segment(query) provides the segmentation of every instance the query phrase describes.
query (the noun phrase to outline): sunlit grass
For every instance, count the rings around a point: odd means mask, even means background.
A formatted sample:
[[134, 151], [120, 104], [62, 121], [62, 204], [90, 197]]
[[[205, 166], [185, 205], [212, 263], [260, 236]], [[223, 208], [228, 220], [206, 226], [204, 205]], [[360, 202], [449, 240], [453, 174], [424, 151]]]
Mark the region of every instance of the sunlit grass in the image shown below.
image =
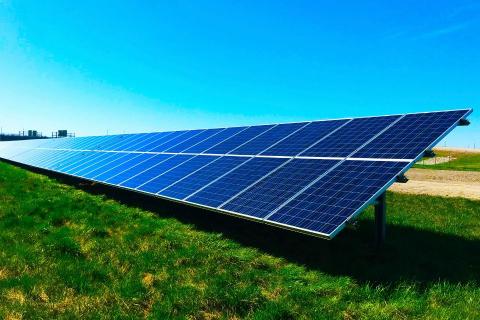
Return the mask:
[[[275, 229], [252, 229], [231, 216], [232, 227], [213, 227], [208, 231], [198, 225], [187, 224], [169, 215], [159, 215], [79, 190], [38, 174], [0, 162], [0, 318], [77, 318], [232, 319], [397, 319], [415, 318], [436, 319], [480, 319], [480, 203], [468, 200], [388, 194], [388, 241], [383, 254], [374, 255], [370, 247], [372, 236], [372, 209], [367, 210], [354, 230], [345, 230], [333, 241], [318, 240]], [[208, 220], [214, 225], [216, 214], [204, 213]]]
[[450, 157], [455, 159], [447, 162], [431, 165], [424, 165], [420, 162], [414, 166], [417, 168], [432, 169], [449, 170], [472, 171], [480, 171], [480, 153], [474, 153], [450, 151], [436, 150], [435, 154], [440, 157]]

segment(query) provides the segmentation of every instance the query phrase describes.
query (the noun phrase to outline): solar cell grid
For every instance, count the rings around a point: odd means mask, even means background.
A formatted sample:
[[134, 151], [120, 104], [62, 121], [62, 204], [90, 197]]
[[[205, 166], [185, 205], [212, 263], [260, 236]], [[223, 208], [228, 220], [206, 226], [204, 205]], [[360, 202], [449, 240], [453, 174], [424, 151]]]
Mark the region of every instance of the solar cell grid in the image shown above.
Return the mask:
[[134, 144], [128, 145], [123, 146], [122, 150], [125, 151], [140, 151], [138, 150], [148, 151], [143, 149], [146, 146], [151, 144], [152, 143], [161, 141], [165, 141], [172, 133], [173, 132], [161, 132], [157, 133], [154, 133], [143, 139]]
[[87, 178], [92, 178], [101, 173], [107, 170], [107, 169], [125, 162], [139, 155], [135, 154], [127, 153], [112, 153], [112, 155], [109, 159], [105, 160], [102, 161], [102, 163], [98, 163], [82, 174], [81, 173], [82, 177]]
[[188, 131], [175, 131], [170, 134], [170, 135], [163, 137], [159, 140], [155, 140], [146, 145], [142, 146], [141, 148], [137, 148], [137, 150], [142, 151], [147, 151], [152, 152], [158, 150], [166, 149], [172, 146], [181, 142], [189, 137], [189, 135], [187, 135]]
[[248, 158], [236, 157], [230, 157], [226, 156], [217, 159], [209, 164], [188, 176], [176, 182], [169, 187], [159, 192], [162, 195], [178, 199], [184, 199], [215, 179], [248, 160]]
[[231, 151], [231, 153], [235, 154], [250, 155], [255, 155], [260, 153], [268, 147], [278, 142], [299, 129], [309, 124], [307, 123], [292, 123], [290, 124], [281, 124], [274, 127], [264, 132], [258, 136], [246, 143]]
[[[65, 166], [66, 167], [76, 161], [82, 157], [82, 152], [76, 151], [64, 151], [67, 152], [67, 153], [64, 158], [60, 161], [52, 163], [48, 165], [48, 169], [63, 172], [62, 170]], [[87, 152], [83, 152], [84, 154]]]
[[28, 162], [29, 165], [33, 165], [35, 166], [44, 168], [48, 168], [49, 164], [56, 161], [57, 159], [65, 157], [65, 153], [67, 153], [67, 151], [55, 150], [45, 150], [45, 154], [42, 157], [34, 159], [30, 159]]
[[127, 148], [123, 150], [128, 151], [149, 152], [150, 151], [157, 146], [158, 146], [174, 139], [179, 135], [184, 134], [181, 132], [166, 132], [166, 133], [148, 140], [141, 144]]
[[285, 156], [294, 156], [298, 154], [321, 139], [325, 136], [349, 121], [348, 118], [344, 120], [320, 121], [310, 123], [287, 138], [274, 145], [261, 153], [262, 155]]
[[104, 172], [92, 178], [97, 181], [104, 181], [110, 184], [116, 185], [124, 181], [130, 177], [132, 177], [139, 172], [138, 166], [142, 166], [146, 162], [154, 158], [159, 157], [170, 157], [165, 155], [143, 154], [136, 154], [138, 155], [131, 158], [133, 159], [128, 160], [110, 168]]
[[113, 148], [107, 149], [109, 150], [116, 151], [120, 151], [124, 150], [130, 146], [135, 146], [142, 142], [143, 141], [147, 140], [152, 136], [154, 136], [154, 134], [144, 133], [142, 134], [134, 134], [128, 137], [123, 138], [123, 140], [112, 147]]
[[181, 162], [175, 166], [170, 166], [168, 170], [154, 176], [153, 175], [151, 179], [137, 187], [137, 189], [143, 191], [152, 193], [156, 193], [167, 187], [191, 173], [197, 170], [211, 162], [218, 159], [218, 157], [212, 156], [182, 156], [178, 155], [174, 157], [189, 157], [189, 159], [185, 161]]
[[200, 142], [199, 143], [188, 148], [183, 151], [185, 153], [202, 153], [211, 148], [219, 144], [228, 139], [229, 139], [247, 129], [249, 127], [234, 127], [232, 128], [228, 128], [214, 135], [207, 139]]
[[185, 199], [191, 202], [212, 207], [217, 207], [262, 177], [287, 161], [287, 159], [277, 158], [253, 158], [248, 160], [239, 167], [217, 180], [206, 186], [202, 189], [191, 195]]
[[454, 125], [467, 114], [468, 110], [460, 110], [458, 111], [432, 113], [412, 114], [407, 115], [397, 123], [356, 153], [354, 157], [401, 159], [413, 159], [432, 144], [447, 130]]
[[309, 148], [300, 154], [301, 156], [320, 157], [346, 157], [370, 139], [390, 125], [396, 120], [400, 118], [400, 116], [391, 116], [387, 117], [378, 117], [354, 119], [350, 122], [346, 124], [338, 130], [327, 137], [320, 142]]
[[337, 163], [339, 161], [329, 160], [294, 159], [283, 166], [249, 188], [240, 193], [219, 208], [259, 218], [263, 218], [302, 188], [306, 184], [320, 176]]
[[186, 131], [185, 130], [183, 134], [180, 134], [176, 137], [172, 139], [154, 147], [150, 150], [153, 152], [163, 152], [199, 134], [205, 130], [192, 130], [190, 131]]
[[[149, 180], [161, 174], [170, 168], [191, 158], [193, 156], [179, 156], [171, 155], [159, 154], [131, 168], [127, 168], [127, 171], [116, 177], [116, 183], [122, 186], [132, 188], [136, 188], [144, 183]], [[118, 179], [122, 177], [126, 178], [120, 181]]]
[[268, 220], [291, 226], [309, 230], [313, 230], [328, 235], [347, 219], [353, 215], [356, 211], [388, 182], [396, 177], [407, 164], [403, 162], [359, 161], [344, 161], [297, 197], [285, 205], [278, 211], [269, 217]]
[[78, 175], [86, 169], [90, 168], [97, 163], [102, 161], [107, 158], [113, 155], [113, 153], [105, 152], [90, 152], [88, 159], [82, 160], [73, 165], [65, 171], [67, 173], [73, 175]]
[[43, 150], [38, 150], [40, 151], [25, 149], [19, 149], [10, 157], [14, 158], [16, 161], [25, 162], [29, 162], [31, 158], [32, 159], [44, 157], [43, 156], [47, 153]]
[[194, 136], [166, 150], [166, 152], [170, 152], [177, 153], [184, 151], [184, 150], [196, 145], [221, 131], [225, 129], [223, 128], [219, 128], [221, 129], [209, 129], [202, 132], [197, 135]]
[[274, 125], [264, 125], [258, 126], [249, 127], [235, 135], [234, 135], [220, 143], [212, 147], [205, 151], [205, 153], [214, 154], [226, 154], [238, 147], [249, 141], [262, 133], [272, 128]]

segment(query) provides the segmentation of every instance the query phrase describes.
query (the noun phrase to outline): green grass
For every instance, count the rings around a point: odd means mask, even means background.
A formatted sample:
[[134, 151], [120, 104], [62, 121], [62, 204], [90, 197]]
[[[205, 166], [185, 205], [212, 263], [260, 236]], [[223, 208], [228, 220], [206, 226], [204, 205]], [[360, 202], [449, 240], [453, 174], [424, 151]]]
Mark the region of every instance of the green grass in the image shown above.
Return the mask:
[[440, 151], [436, 150], [435, 152], [437, 156], [445, 157], [449, 156], [456, 159], [454, 160], [439, 164], [432, 165], [428, 165], [416, 164], [415, 167], [416, 168], [447, 170], [472, 171], [480, 171], [480, 153], [457, 152], [451, 151]]
[[387, 244], [382, 255], [374, 254], [370, 247], [373, 233], [372, 210], [368, 209], [356, 227], [342, 231], [334, 241], [321, 240], [212, 213], [166, 212], [154, 213], [56, 182], [58, 181], [0, 162], [0, 318], [78, 318], [235, 319], [480, 319], [480, 203], [463, 199], [388, 194], [388, 224]]

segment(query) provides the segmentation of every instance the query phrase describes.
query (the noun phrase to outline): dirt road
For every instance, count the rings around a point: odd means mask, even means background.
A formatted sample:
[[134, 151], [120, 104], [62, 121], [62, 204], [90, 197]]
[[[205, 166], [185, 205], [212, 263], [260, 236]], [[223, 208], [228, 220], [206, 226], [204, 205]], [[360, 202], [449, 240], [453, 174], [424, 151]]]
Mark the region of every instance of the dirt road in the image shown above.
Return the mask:
[[476, 200], [480, 200], [480, 172], [439, 170], [421, 169], [410, 169], [406, 175], [410, 180], [405, 184], [395, 183], [389, 190], [396, 192], [414, 194], [419, 194], [436, 195], [448, 197], [462, 197]]

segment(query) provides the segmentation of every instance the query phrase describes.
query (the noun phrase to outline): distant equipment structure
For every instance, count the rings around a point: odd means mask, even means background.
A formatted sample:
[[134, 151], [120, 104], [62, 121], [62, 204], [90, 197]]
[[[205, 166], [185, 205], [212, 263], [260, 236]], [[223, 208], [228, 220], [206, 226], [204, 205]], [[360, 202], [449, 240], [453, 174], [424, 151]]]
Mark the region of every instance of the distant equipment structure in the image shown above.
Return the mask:
[[63, 129], [61, 130], [57, 130], [59, 131], [52, 132], [52, 138], [62, 138], [71, 137], [75, 137], [75, 133], [68, 132], [67, 130]]
[[22, 140], [41, 139], [56, 138], [75, 137], [75, 133], [71, 132], [67, 132], [69, 131], [64, 129], [52, 132], [51, 137], [46, 136], [41, 132], [37, 130], [33, 129], [27, 130], [21, 130], [16, 133], [6, 133], [0, 132], [0, 141], [13, 141]]
[[18, 134], [8, 133], [0, 133], [0, 141], [15, 141], [19, 140], [40, 139], [44, 139], [49, 138], [45, 136], [40, 132], [36, 130], [31, 129], [26, 131], [24, 130], [19, 131]]

